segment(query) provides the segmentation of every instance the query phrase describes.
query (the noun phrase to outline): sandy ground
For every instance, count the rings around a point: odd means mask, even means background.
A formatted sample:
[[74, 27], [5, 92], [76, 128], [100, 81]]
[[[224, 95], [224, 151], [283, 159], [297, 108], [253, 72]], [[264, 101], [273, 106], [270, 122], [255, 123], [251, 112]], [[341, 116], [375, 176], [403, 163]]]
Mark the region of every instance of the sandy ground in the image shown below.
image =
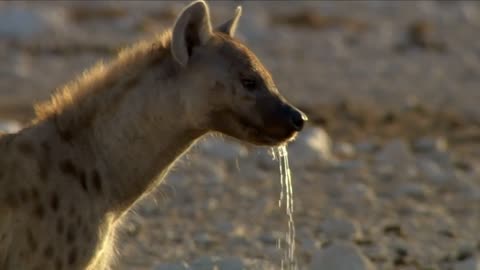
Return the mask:
[[[322, 252], [341, 240], [359, 248], [360, 256], [380, 269], [479, 269], [466, 267], [477, 264], [480, 248], [480, 105], [480, 37], [480, 3], [473, 1], [295, 1], [273, 1], [263, 2], [221, 1], [212, 3], [212, 17], [218, 23], [228, 18], [236, 5], [243, 4], [244, 12], [239, 31], [240, 37], [253, 49], [272, 72], [281, 92], [310, 116], [313, 135], [320, 126], [330, 134], [331, 141], [300, 139], [307, 147], [292, 146], [298, 262], [300, 269], [323, 269]], [[203, 256], [238, 257], [252, 269], [277, 269], [283, 253], [275, 246], [286, 230], [286, 215], [277, 205], [280, 190], [278, 164], [265, 155], [265, 150], [210, 139], [203, 142], [182, 162], [159, 190], [135, 209], [125, 223], [123, 236], [119, 241], [119, 269], [163, 269], [161, 264], [202, 261]], [[32, 115], [31, 104], [47, 98], [54, 89], [100, 59], [108, 60], [123, 46], [169, 27], [185, 2], [92, 2], [31, 2], [0, 2], [0, 119], [28, 120]]]

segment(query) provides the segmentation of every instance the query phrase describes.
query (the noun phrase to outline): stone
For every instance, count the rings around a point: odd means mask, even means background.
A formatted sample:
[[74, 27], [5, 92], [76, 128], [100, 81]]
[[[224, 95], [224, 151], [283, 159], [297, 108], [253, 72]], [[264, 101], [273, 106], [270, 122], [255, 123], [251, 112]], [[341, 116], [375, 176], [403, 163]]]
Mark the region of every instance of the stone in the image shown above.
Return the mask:
[[349, 200], [358, 203], [371, 203], [376, 201], [377, 200], [377, 196], [374, 190], [370, 187], [369, 186], [362, 183], [355, 183], [345, 187], [345, 193]]
[[246, 269], [244, 264], [242, 260], [239, 258], [232, 257], [228, 258], [225, 258], [221, 260], [217, 263], [218, 270], [242, 270]]
[[216, 257], [203, 256], [203, 257], [198, 258], [191, 263], [191, 266], [192, 270], [214, 270], [215, 264], [215, 262], [219, 259]]
[[426, 179], [426, 180], [435, 184], [443, 184], [447, 182], [453, 178], [453, 174], [448, 172], [441, 167], [437, 163], [432, 160], [428, 159], [418, 159], [417, 162], [417, 168], [420, 176]]
[[284, 239], [285, 235], [283, 232], [273, 232], [275, 231], [268, 233], [264, 233], [259, 236], [259, 239], [263, 244], [268, 245], [277, 245], [278, 241], [282, 239]]
[[242, 259], [233, 257], [228, 258], [230, 257], [224, 258], [204, 256], [192, 262], [191, 267], [192, 270], [245, 270], [247, 269]]
[[395, 191], [395, 195], [398, 197], [408, 197], [413, 198], [419, 200], [424, 200], [431, 194], [431, 190], [426, 186], [418, 183], [410, 183], [406, 182], [408, 183], [403, 183], [398, 187], [397, 187]]
[[334, 243], [321, 250], [317, 252], [313, 255], [312, 262], [309, 269], [312, 270], [372, 270], [376, 269], [372, 263], [363, 254], [357, 247], [349, 243], [341, 242], [337, 243]]
[[480, 260], [476, 257], [472, 257], [465, 260], [457, 262], [454, 265], [453, 270], [480, 270]]
[[343, 158], [353, 158], [355, 155], [356, 154], [355, 149], [350, 143], [346, 142], [338, 142], [333, 145], [333, 149], [332, 149], [335, 156]]
[[346, 219], [338, 218], [334, 218], [328, 219], [321, 223], [320, 228], [327, 236], [328, 238], [333, 239], [342, 239], [346, 240], [353, 239], [359, 234], [359, 228], [358, 224], [352, 221]]
[[378, 149], [378, 144], [370, 141], [364, 141], [356, 144], [355, 145], [355, 149], [357, 152], [364, 153], [371, 153]]
[[0, 132], [13, 133], [17, 132], [22, 128], [21, 124], [15, 121], [11, 120], [0, 120]]
[[375, 157], [376, 161], [381, 163], [385, 162], [386, 163], [392, 164], [403, 167], [408, 163], [412, 161], [413, 157], [408, 145], [406, 142], [400, 139], [396, 139], [384, 145], [382, 149], [379, 151]]
[[445, 152], [448, 148], [448, 143], [446, 139], [441, 137], [438, 138], [424, 137], [414, 141], [413, 145], [413, 149], [418, 152]]
[[194, 236], [194, 240], [196, 244], [202, 247], [210, 247], [216, 244], [216, 239], [215, 239], [207, 233], [199, 233]]
[[375, 162], [375, 169], [385, 180], [389, 180], [396, 177], [407, 178], [407, 179], [417, 177], [417, 169], [415, 165], [415, 160], [413, 155], [408, 144], [404, 140], [396, 139], [390, 142], [389, 142], [383, 146], [380, 151], [376, 154], [374, 158]]
[[331, 148], [331, 141], [329, 136], [324, 129], [317, 127], [310, 127], [299, 133], [298, 138], [288, 145], [288, 149], [290, 164], [293, 167], [301, 168], [311, 166], [316, 166], [324, 164], [328, 164], [333, 160]]

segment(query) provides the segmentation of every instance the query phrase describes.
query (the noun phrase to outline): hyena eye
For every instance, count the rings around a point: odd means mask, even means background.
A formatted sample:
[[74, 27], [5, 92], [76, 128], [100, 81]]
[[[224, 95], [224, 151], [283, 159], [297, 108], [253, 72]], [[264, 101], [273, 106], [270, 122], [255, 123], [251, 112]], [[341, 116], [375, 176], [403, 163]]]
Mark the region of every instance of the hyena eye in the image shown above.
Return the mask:
[[241, 81], [242, 85], [245, 89], [249, 91], [253, 91], [257, 88], [257, 84], [256, 80], [252, 79], [242, 79]]

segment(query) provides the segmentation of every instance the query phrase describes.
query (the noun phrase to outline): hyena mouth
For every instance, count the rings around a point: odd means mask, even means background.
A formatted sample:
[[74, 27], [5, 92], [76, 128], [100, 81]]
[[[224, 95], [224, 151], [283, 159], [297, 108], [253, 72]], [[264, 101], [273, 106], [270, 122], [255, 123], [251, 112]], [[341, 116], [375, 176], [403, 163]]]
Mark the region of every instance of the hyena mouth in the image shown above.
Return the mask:
[[293, 140], [298, 132], [288, 132], [288, 134], [283, 133], [282, 135], [276, 134], [272, 132], [269, 128], [263, 125], [259, 125], [253, 123], [247, 119], [239, 115], [233, 114], [236, 120], [242, 127], [249, 137], [254, 138], [255, 143], [269, 145], [276, 145]]

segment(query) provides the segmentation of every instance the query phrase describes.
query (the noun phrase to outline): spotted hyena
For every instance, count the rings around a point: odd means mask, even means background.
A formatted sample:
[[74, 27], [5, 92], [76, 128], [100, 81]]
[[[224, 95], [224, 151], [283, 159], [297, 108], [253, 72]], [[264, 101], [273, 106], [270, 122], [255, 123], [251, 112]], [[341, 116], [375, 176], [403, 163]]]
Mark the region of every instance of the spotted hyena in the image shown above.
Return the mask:
[[110, 63], [98, 65], [62, 88], [47, 102], [36, 107], [37, 117], [29, 126], [15, 134], [2, 135], [0, 142], [0, 269], [11, 270], [110, 269], [115, 229], [121, 217], [141, 197], [157, 186], [172, 164], [198, 139], [208, 133], [217, 132], [247, 142], [259, 145], [277, 145], [291, 140], [303, 128], [306, 116], [288, 103], [279, 93], [270, 74], [254, 54], [234, 36], [241, 11], [239, 7], [232, 19], [215, 29], [211, 26], [208, 5], [203, 1], [196, 1], [184, 9], [177, 19], [172, 30], [150, 41], [141, 42], [123, 51]]

